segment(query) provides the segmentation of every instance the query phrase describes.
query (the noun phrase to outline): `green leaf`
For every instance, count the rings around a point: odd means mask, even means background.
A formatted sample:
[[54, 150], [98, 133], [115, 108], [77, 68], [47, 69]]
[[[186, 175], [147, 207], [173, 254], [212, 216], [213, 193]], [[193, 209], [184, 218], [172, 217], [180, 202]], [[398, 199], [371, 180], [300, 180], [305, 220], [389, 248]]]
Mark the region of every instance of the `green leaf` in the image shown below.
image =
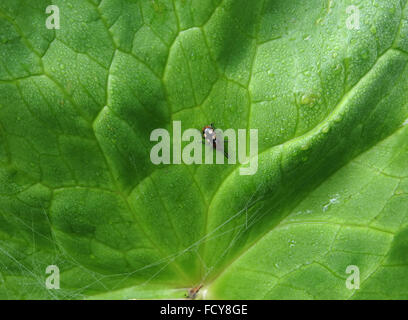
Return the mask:
[[[0, 299], [182, 298], [192, 288], [203, 284], [198, 297], [220, 299], [408, 299], [408, 11], [407, 0], [348, 1], [226, 0], [55, 0], [60, 12], [60, 29], [46, 29], [48, 1], [4, 0], [0, 2]], [[213, 124], [220, 129], [258, 129], [259, 141], [258, 171], [252, 176], [240, 175], [241, 165], [154, 165], [150, 159], [150, 133], [157, 128], [171, 129], [175, 120], [181, 121], [183, 130]], [[47, 266], [56, 265], [60, 272], [60, 289], [46, 289]], [[360, 274], [360, 289], [348, 289], [348, 266], [358, 266]], [[361, 15], [358, 29], [350, 28], [350, 5], [356, 6]]]

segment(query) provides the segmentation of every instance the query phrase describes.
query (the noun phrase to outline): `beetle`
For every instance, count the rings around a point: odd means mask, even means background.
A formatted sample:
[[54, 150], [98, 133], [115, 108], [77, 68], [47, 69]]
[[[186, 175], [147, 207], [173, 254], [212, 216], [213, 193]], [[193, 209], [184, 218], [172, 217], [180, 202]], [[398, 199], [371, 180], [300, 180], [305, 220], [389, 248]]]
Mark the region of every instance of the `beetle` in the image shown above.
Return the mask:
[[[217, 139], [214, 125], [212, 122], [211, 124], [204, 127], [203, 127], [202, 131], [203, 139], [206, 141], [203, 141], [203, 143], [208, 142], [206, 143], [210, 145], [215, 149], [217, 149]], [[228, 159], [228, 153], [225, 151], [224, 150], [224, 154], [227, 159]], [[222, 149], [224, 149], [223, 147], [222, 145]]]

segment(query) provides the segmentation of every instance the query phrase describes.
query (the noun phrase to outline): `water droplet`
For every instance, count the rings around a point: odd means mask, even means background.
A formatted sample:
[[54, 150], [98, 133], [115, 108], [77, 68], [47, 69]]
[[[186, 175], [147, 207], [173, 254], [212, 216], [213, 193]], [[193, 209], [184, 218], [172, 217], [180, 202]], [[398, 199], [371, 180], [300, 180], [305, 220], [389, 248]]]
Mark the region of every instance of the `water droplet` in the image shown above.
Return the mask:
[[310, 94], [306, 94], [302, 96], [300, 103], [303, 105], [305, 105], [314, 104], [318, 98], [316, 95], [312, 94], [308, 95]]
[[296, 245], [296, 241], [294, 240], [288, 240], [289, 246], [290, 247], [292, 248], [293, 247]]
[[340, 203], [339, 202], [340, 195], [339, 194], [335, 194], [329, 201], [328, 203], [323, 206], [323, 212], [326, 212], [329, 208], [331, 206], [334, 204]]
[[310, 147], [310, 145], [306, 144], [305, 144], [301, 146], [301, 150], [304, 150], [305, 151], [309, 149]]

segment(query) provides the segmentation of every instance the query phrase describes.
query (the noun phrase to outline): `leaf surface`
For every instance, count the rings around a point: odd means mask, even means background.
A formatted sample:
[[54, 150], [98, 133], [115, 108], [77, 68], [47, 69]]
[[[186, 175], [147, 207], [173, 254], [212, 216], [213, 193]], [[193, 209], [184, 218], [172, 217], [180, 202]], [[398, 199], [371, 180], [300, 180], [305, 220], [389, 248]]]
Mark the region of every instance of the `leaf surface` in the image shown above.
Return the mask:
[[[220, 0], [55, 0], [60, 12], [60, 30], [50, 30], [45, 27], [47, 1], [3, 0], [0, 4], [0, 297], [9, 299], [180, 298], [191, 288], [203, 283], [200, 297], [218, 299], [408, 299], [408, 9], [405, 0], [360, 1], [357, 6], [361, 14], [359, 30], [348, 29], [350, 1]], [[154, 165], [150, 159], [150, 133], [157, 128], [173, 129], [172, 121], [181, 121], [183, 130], [215, 123], [217, 128], [258, 129], [259, 141], [258, 173], [251, 176], [240, 175], [241, 165]], [[60, 270], [60, 290], [46, 290], [46, 267], [55, 264]], [[359, 291], [346, 288], [347, 266], [359, 266], [361, 281]]]

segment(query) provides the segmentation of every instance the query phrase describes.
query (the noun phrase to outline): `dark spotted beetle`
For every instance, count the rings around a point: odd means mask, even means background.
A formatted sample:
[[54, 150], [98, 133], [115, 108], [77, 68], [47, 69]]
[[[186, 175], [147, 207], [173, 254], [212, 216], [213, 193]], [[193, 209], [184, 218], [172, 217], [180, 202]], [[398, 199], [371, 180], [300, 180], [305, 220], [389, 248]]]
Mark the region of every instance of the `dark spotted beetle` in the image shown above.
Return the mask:
[[217, 145], [218, 142], [217, 139], [214, 125], [212, 123], [209, 125], [205, 126], [202, 130], [202, 134], [205, 141], [202, 142], [205, 143], [205, 142], [210, 145], [215, 149], [216, 149], [224, 151], [225, 158], [226, 157], [228, 160], [228, 153], [225, 151], [224, 150], [224, 146]]

